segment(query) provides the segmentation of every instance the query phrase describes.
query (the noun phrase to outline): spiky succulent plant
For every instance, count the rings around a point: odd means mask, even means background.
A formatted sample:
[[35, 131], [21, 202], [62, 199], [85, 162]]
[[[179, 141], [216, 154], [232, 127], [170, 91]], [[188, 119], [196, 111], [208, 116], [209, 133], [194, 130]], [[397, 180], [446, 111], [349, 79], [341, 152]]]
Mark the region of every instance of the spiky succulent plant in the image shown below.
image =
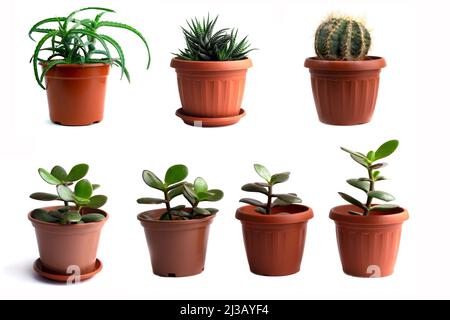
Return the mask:
[[238, 29], [231, 29], [227, 28], [214, 32], [214, 28], [218, 19], [218, 15], [212, 21], [209, 16], [200, 20], [196, 18], [187, 21], [188, 29], [182, 27], [186, 43], [186, 48], [178, 51], [177, 57], [185, 60], [202, 61], [218, 61], [241, 60], [246, 58], [248, 53], [255, 49], [250, 49], [250, 45], [247, 40], [247, 36], [238, 42], [237, 36], [238, 34]]
[[358, 60], [364, 60], [368, 53], [371, 43], [371, 37], [369, 32], [363, 23], [352, 18], [340, 17], [336, 17], [332, 16], [323, 22], [317, 29], [315, 36], [315, 50], [319, 59], [324, 60], [343, 60], [347, 61]]

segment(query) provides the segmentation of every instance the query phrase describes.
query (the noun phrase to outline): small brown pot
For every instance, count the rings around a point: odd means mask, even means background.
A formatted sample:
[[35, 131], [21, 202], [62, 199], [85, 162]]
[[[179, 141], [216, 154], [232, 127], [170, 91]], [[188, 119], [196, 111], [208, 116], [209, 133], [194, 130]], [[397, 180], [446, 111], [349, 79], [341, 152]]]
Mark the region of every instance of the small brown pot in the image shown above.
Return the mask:
[[385, 58], [370, 56], [366, 60], [358, 61], [335, 61], [321, 60], [317, 58], [308, 58], [305, 62], [305, 67], [310, 68], [312, 89], [318, 115], [321, 122], [333, 125], [355, 125], [367, 123], [371, 120], [376, 103], [379, 85], [379, 76], [381, 69], [386, 66]]
[[384, 212], [371, 212], [369, 216], [358, 216], [349, 214], [348, 210], [358, 211], [358, 208], [352, 205], [341, 205], [330, 210], [330, 218], [335, 221], [337, 240], [343, 271], [349, 275], [359, 277], [382, 277], [390, 275], [393, 273], [400, 242], [402, 225], [403, 221], [407, 220], [409, 216], [407, 211], [401, 207], [388, 214]]
[[[176, 69], [179, 93], [182, 106], [181, 114], [186, 116], [197, 117], [201, 120], [207, 121], [210, 118], [227, 118], [229, 123], [229, 118], [235, 118], [237, 123], [244, 113], [241, 109], [241, 105], [244, 93], [247, 69], [252, 66], [252, 61], [248, 58], [242, 60], [228, 61], [190, 61], [177, 58], [173, 58], [170, 66]], [[216, 122], [214, 126], [225, 125]]]
[[[40, 257], [40, 263], [44, 272], [59, 275], [66, 275], [69, 266], [79, 266], [82, 275], [91, 273], [96, 270], [96, 260], [98, 244], [102, 227], [108, 218], [108, 214], [100, 209], [87, 209], [83, 213], [100, 213], [106, 217], [101, 221], [81, 224], [61, 225], [62, 224], [49, 223], [37, 220], [32, 217], [30, 212], [28, 217], [35, 229]], [[59, 206], [40, 208], [44, 210], [57, 210]]]
[[[282, 276], [296, 273], [300, 270], [300, 266], [303, 254], [308, 220], [313, 217], [313, 211], [308, 207], [301, 205], [293, 205], [286, 207], [278, 207], [273, 209], [274, 213], [270, 215], [264, 215], [255, 211], [255, 207], [248, 205], [239, 208], [236, 212], [236, 218], [241, 220], [245, 247], [250, 268], [252, 272], [259, 275], [272, 276]], [[289, 214], [278, 214], [282, 212]]]
[[183, 220], [159, 220], [160, 216], [167, 211], [164, 209], [158, 209], [140, 213], [137, 217], [144, 229], [154, 274], [166, 277], [180, 277], [196, 275], [200, 273], [204, 270], [209, 230], [210, 225], [215, 217], [214, 215], [199, 219]]
[[110, 67], [108, 64], [79, 64], [57, 65], [49, 70], [45, 76], [46, 80], [47, 96], [51, 121], [58, 124], [72, 126], [79, 126], [88, 125], [99, 122], [103, 119], [105, 94], [106, 94], [107, 78]]

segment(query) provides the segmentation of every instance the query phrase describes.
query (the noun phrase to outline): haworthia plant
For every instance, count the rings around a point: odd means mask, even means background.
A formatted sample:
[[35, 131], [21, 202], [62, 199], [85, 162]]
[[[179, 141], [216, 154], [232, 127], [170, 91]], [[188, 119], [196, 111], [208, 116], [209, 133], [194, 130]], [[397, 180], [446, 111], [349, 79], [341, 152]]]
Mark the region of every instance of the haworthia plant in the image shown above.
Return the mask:
[[[149, 47], [147, 42], [143, 35], [136, 29], [126, 24], [110, 21], [102, 21], [103, 14], [115, 12], [111, 9], [98, 7], [87, 7], [72, 12], [66, 17], [56, 17], [44, 19], [33, 25], [29, 32], [29, 37], [34, 41], [33, 34], [38, 33], [43, 35], [37, 42], [31, 61], [33, 65], [36, 80], [41, 87], [45, 89], [43, 82], [46, 73], [52, 68], [57, 65], [66, 64], [75, 64], [106, 63], [111, 65], [121, 67], [122, 75], [125, 75], [130, 82], [130, 77], [125, 62], [125, 56], [122, 48], [118, 42], [113, 38], [105, 34], [99, 32], [99, 28], [109, 27], [127, 30], [133, 33], [143, 41], [148, 55], [147, 68], [149, 68], [151, 59]], [[86, 11], [96, 11], [97, 13], [93, 19], [85, 18], [81, 19], [77, 18], [78, 14]], [[111, 53], [111, 47], [118, 53], [118, 58], [113, 57]], [[44, 68], [42, 72], [39, 76], [38, 65], [40, 62]], [[45, 58], [41, 57], [43, 53], [48, 53]]]
[[371, 37], [369, 32], [363, 23], [352, 18], [331, 16], [326, 20], [317, 28], [315, 36], [315, 50], [319, 59], [326, 60], [362, 60], [366, 58], [371, 44]]
[[186, 46], [185, 50], [179, 50], [177, 57], [185, 60], [204, 61], [224, 61], [245, 59], [248, 53], [254, 49], [250, 49], [250, 45], [247, 40], [247, 36], [238, 41], [237, 37], [238, 33], [238, 29], [230, 29], [226, 28], [213, 32], [219, 16], [211, 20], [209, 15], [201, 20], [195, 18], [187, 22], [188, 28], [181, 27], [185, 38]]
[[[89, 168], [88, 164], [77, 164], [68, 172], [62, 167], [57, 165], [52, 168], [50, 172], [42, 168], [38, 169], [38, 173], [45, 182], [56, 187], [56, 193], [37, 192], [30, 195], [32, 199], [43, 201], [62, 201], [64, 205], [57, 209], [49, 211], [41, 209], [36, 209], [31, 213], [32, 217], [38, 220], [51, 223], [68, 224], [75, 224], [102, 221], [106, 217], [99, 213], [89, 213], [83, 214], [83, 209], [89, 208], [94, 209], [102, 207], [107, 202], [107, 197], [103, 195], [93, 195], [93, 191], [101, 187], [97, 184], [93, 184], [88, 180], [84, 178], [88, 172]], [[75, 187], [71, 188], [72, 184]]]
[[266, 196], [267, 198], [266, 202], [262, 202], [258, 200], [250, 198], [244, 198], [239, 201], [254, 206], [255, 206], [258, 213], [265, 214], [272, 214], [272, 209], [275, 207], [281, 207], [303, 202], [295, 193], [278, 194], [273, 192], [274, 185], [285, 182], [289, 179], [290, 173], [288, 172], [279, 173], [271, 175], [267, 168], [260, 164], [255, 164], [254, 168], [256, 172], [263, 180], [263, 182], [258, 182], [245, 184], [241, 189], [244, 191], [260, 193]]
[[[213, 202], [221, 200], [224, 194], [221, 190], [215, 189], [209, 189], [207, 183], [203, 178], [199, 177], [195, 179], [194, 183], [189, 183], [184, 181], [188, 175], [188, 168], [184, 165], [178, 164], [170, 167], [166, 172], [164, 180], [157, 177], [153, 172], [146, 170], [143, 171], [143, 179], [146, 184], [152, 188], [160, 191], [164, 194], [162, 198], [147, 197], [138, 199], [137, 202], [141, 204], [164, 204], [166, 211], [161, 215], [160, 220], [177, 220], [181, 219], [186, 220], [200, 218], [216, 214], [218, 210], [214, 208], [200, 208], [199, 204], [206, 201]], [[190, 205], [190, 209], [183, 205], [172, 206], [171, 201], [182, 194]]]
[[339, 195], [345, 200], [351, 204], [362, 210], [362, 212], [356, 211], [349, 211], [350, 214], [367, 216], [373, 211], [388, 211], [397, 208], [398, 206], [394, 204], [382, 204], [374, 205], [373, 200], [375, 199], [388, 202], [395, 200], [394, 196], [387, 192], [375, 189], [376, 182], [386, 180], [387, 178], [381, 175], [380, 169], [386, 166], [388, 163], [378, 161], [391, 155], [397, 148], [399, 144], [399, 140], [391, 140], [384, 143], [375, 151], [370, 151], [366, 154], [355, 152], [346, 148], [341, 147], [342, 150], [350, 154], [350, 157], [356, 162], [364, 167], [367, 171], [369, 177], [364, 177], [347, 180], [347, 183], [356, 188], [363, 191], [367, 197], [366, 201], [362, 202], [351, 196], [343, 192], [339, 192]]

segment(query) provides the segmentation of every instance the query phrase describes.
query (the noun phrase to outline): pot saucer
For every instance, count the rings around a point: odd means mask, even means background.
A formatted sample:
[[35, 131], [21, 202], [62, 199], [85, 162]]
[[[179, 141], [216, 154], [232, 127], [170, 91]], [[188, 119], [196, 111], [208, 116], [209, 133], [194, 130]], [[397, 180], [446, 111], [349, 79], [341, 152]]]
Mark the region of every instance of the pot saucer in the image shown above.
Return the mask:
[[[38, 274], [43, 277], [54, 281], [61, 282], [77, 282], [73, 274], [55, 274], [44, 270], [41, 261], [39, 257], [33, 264], [33, 270]], [[102, 270], [103, 264], [99, 259], [96, 259], [95, 266], [95, 270], [91, 272], [79, 275], [79, 281], [83, 281], [91, 278], [95, 275]]]
[[212, 118], [202, 117], [187, 115], [183, 113], [182, 108], [181, 108], [176, 111], [176, 115], [182, 119], [186, 124], [197, 127], [218, 127], [231, 125], [237, 123], [242, 117], [246, 115], [245, 109], [240, 109], [240, 113], [236, 116], [226, 117], [216, 117]]

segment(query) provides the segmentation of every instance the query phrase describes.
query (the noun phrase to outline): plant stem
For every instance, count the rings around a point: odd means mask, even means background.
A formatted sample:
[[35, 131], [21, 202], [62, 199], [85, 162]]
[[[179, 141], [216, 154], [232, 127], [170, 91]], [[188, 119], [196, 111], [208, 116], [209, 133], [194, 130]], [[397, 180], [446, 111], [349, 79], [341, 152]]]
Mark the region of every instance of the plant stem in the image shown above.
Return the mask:
[[[375, 181], [373, 177], [373, 170], [370, 168], [368, 168], [368, 173], [370, 181], [370, 185], [369, 192], [375, 190]], [[367, 210], [364, 212], [366, 216], [368, 214], [368, 210], [370, 207], [372, 203], [373, 198], [369, 196], [367, 198], [366, 204]]]
[[69, 206], [69, 205], [68, 201], [64, 201], [64, 205], [65, 207]]
[[266, 210], [267, 214], [269, 215], [271, 214], [271, 210], [272, 194], [272, 187], [273, 186], [269, 185], [268, 190], [268, 198]]
[[171, 210], [169, 197], [168, 194], [168, 190], [165, 189], [164, 192], [165, 205], [168, 212]]

